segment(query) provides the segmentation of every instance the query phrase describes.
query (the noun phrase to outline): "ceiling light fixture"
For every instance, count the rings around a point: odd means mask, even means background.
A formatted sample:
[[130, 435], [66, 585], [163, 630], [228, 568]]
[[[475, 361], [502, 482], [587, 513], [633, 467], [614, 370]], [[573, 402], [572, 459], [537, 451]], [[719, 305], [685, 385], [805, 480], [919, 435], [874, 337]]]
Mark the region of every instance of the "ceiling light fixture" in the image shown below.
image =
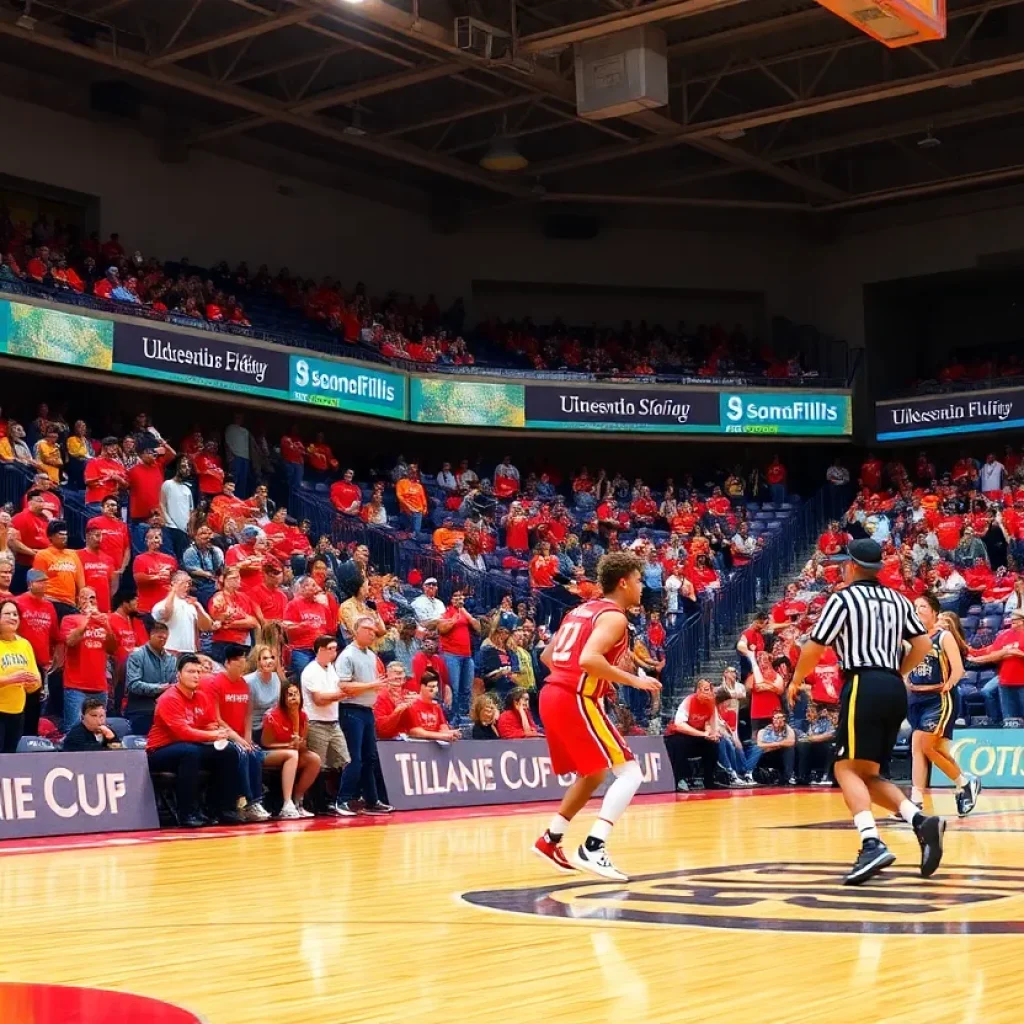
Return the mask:
[[721, 141], [734, 141], [744, 137], [746, 133], [742, 127], [723, 130], [718, 136]]
[[492, 172], [506, 173], [523, 170], [529, 165], [529, 161], [518, 149], [514, 141], [507, 136], [507, 121], [503, 117], [501, 128], [499, 132], [492, 141], [488, 150], [479, 162], [481, 167]]

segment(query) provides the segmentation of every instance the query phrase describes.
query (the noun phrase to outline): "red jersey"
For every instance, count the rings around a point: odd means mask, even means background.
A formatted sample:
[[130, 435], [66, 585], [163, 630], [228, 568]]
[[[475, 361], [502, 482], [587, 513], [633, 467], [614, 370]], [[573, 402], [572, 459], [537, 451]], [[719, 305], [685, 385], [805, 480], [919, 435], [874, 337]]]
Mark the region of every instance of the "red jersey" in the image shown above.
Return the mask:
[[838, 704], [842, 685], [842, 676], [837, 656], [831, 648], [827, 648], [810, 678], [812, 685], [811, 699], [816, 703], [831, 704]]
[[111, 583], [117, 573], [117, 568], [110, 556], [100, 550], [94, 552], [84, 549], [77, 552], [81, 563], [86, 586], [95, 589], [98, 609], [102, 612], [107, 613], [111, 612]]
[[[763, 633], [755, 630], [752, 626], [743, 632], [742, 637], [746, 642], [748, 649], [755, 659], [760, 652], [765, 651], [765, 642]], [[744, 671], [744, 678], [751, 673], [749, 659], [747, 659], [747, 665]]]
[[684, 698], [676, 714], [675, 719], [669, 728], [669, 732], [678, 731], [673, 728], [677, 723], [685, 723], [698, 730], [702, 731], [706, 729], [709, 723], [714, 723], [716, 715], [716, 703], [713, 695], [706, 699], [694, 693]]
[[877, 459], [872, 459], [864, 462], [861, 468], [860, 481], [862, 485], [872, 491], [878, 491], [881, 485], [882, 463]]
[[317, 636], [335, 632], [332, 622], [337, 620], [330, 618], [330, 610], [328, 606], [317, 601], [294, 597], [287, 605], [285, 611], [285, 620], [302, 624], [288, 629], [288, 642], [291, 647], [299, 649], [311, 649]]
[[280, 621], [285, 619], [285, 612], [289, 599], [287, 594], [280, 588], [270, 589], [263, 582], [249, 591], [247, 595], [250, 599], [261, 611], [265, 621], [275, 620]]
[[170, 457], [166, 454], [149, 465], [140, 461], [128, 473], [129, 497], [129, 515], [132, 520], [148, 519], [154, 511], [160, 508], [160, 492], [165, 476], [165, 466]]
[[194, 457], [193, 464], [198, 480], [201, 494], [212, 496], [220, 495], [223, 489], [223, 483], [225, 476], [219, 455], [204, 452]]
[[293, 554], [308, 554], [311, 550], [309, 539], [299, 527], [271, 522], [264, 527], [264, 531], [270, 542], [273, 553], [280, 560], [285, 561]]
[[440, 636], [440, 649], [442, 653], [465, 657], [472, 656], [471, 635], [469, 621], [469, 613], [450, 605], [442, 616], [444, 620], [456, 620], [456, 625], [447, 633]]
[[[138, 608], [139, 613], [152, 612], [153, 607], [165, 598], [169, 592], [171, 575], [178, 566], [177, 560], [171, 556], [158, 551], [154, 553], [146, 552], [137, 556], [133, 564], [133, 573], [137, 584]], [[158, 580], [139, 580], [139, 574], [152, 575], [158, 572], [162, 573]]]
[[[60, 498], [53, 491], [45, 491], [41, 493], [41, 498], [43, 502], [43, 514], [47, 519], [62, 518], [62, 506]], [[28, 509], [28, 495], [26, 494], [22, 501], [22, 510]]]
[[[107, 653], [105, 649], [106, 630], [98, 623], [87, 628], [80, 642], [75, 647], [66, 647], [64, 674], [64, 688], [89, 692], [105, 692], [107, 688]], [[61, 623], [61, 639], [66, 641], [71, 632], [85, 624], [87, 616], [76, 614], [65, 616]]]
[[172, 685], [157, 698], [153, 724], [147, 738], [147, 750], [155, 750], [177, 742], [209, 743], [214, 737], [206, 730], [217, 724], [216, 704], [210, 694], [199, 688], [190, 696], [178, 685]]
[[302, 465], [305, 460], [305, 444], [299, 437], [288, 435], [284, 435], [281, 439], [280, 447], [282, 459], [286, 462]]
[[[1007, 656], [998, 665], [998, 678], [1000, 686], [1024, 686], [1024, 659], [1016, 656]], [[1024, 628], [1018, 627], [1001, 631], [989, 647], [978, 649], [975, 653], [988, 653], [1010, 647], [1020, 647], [1024, 642]]]
[[416, 727], [422, 728], [428, 731], [436, 732], [448, 726], [443, 708], [435, 702], [418, 699], [405, 710], [404, 725], [406, 731]]
[[[755, 683], [751, 688], [750, 701], [750, 716], [752, 720], [770, 719], [774, 712], [781, 709], [781, 701], [780, 694], [773, 690], [758, 690]], [[774, 669], [769, 668], [768, 670], [762, 670], [763, 680], [766, 684], [778, 682], [778, 676]]]
[[213, 640], [217, 642], [241, 644], [247, 646], [250, 640], [251, 628], [232, 626], [231, 623], [240, 619], [254, 615], [254, 604], [248, 595], [240, 591], [230, 594], [224, 591], [219, 591], [209, 600], [208, 611], [211, 618], [221, 621], [222, 627], [213, 633]]
[[257, 552], [254, 544], [241, 543], [230, 546], [225, 555], [225, 567], [238, 566], [240, 574], [242, 591], [248, 594], [256, 587], [262, 584], [263, 578], [263, 566], [269, 561], [274, 561], [273, 556], [266, 552]]
[[[23, 544], [35, 550], [44, 550], [50, 545], [46, 533], [49, 521], [43, 514], [36, 515], [27, 509], [12, 517], [11, 526], [18, 530], [19, 536]], [[15, 560], [20, 564], [31, 567], [34, 555], [24, 556], [18, 553]]]
[[52, 653], [60, 638], [60, 632], [57, 615], [53, 603], [45, 598], [37, 598], [26, 592], [14, 599], [19, 609], [21, 620], [17, 634], [31, 644], [37, 665], [42, 671], [52, 663]]
[[249, 687], [244, 676], [233, 682], [224, 671], [216, 675], [204, 676], [199, 688], [209, 695], [218, 711], [220, 717], [230, 729], [244, 737], [250, 714], [249, 710], [251, 697]]
[[100, 456], [87, 461], [84, 472], [84, 480], [86, 485], [85, 500], [87, 504], [93, 503], [100, 504], [105, 497], [117, 495], [119, 488], [127, 485], [127, 476], [122, 462]]
[[358, 485], [344, 481], [337, 481], [330, 487], [330, 499], [335, 508], [342, 510], [349, 510], [354, 504], [361, 505], [362, 493]]
[[90, 519], [87, 524], [87, 529], [99, 529], [101, 533], [100, 550], [109, 555], [118, 571], [124, 564], [124, 555], [130, 548], [130, 536], [127, 526], [120, 518], [107, 516], [101, 514]]
[[400, 733], [404, 732], [406, 727], [405, 712], [407, 708], [401, 707], [388, 687], [380, 691], [373, 707], [377, 738], [388, 740], [395, 739]]
[[944, 550], [953, 550], [959, 543], [962, 524], [962, 519], [958, 516], [948, 516], [941, 519], [936, 526], [935, 531], [940, 548]]
[[148, 642], [148, 635], [145, 624], [140, 616], [125, 617], [119, 613], [115, 613], [108, 616], [111, 628], [117, 638], [118, 645], [114, 655], [117, 664], [123, 664], [131, 652], [138, 647], [143, 646]]
[[[577, 607], [568, 613], [563, 620], [552, 641], [552, 668], [545, 685], [557, 685], [577, 692], [593, 699], [603, 697], [613, 684], [606, 680], [588, 675], [580, 668], [579, 660], [592, 633], [597, 619], [605, 613], [617, 614], [625, 618], [625, 613], [616, 603], [605, 598], [600, 598]], [[628, 630], [624, 629], [622, 637], [604, 656], [610, 664], [616, 665], [627, 652], [629, 644]]]
[[558, 570], [558, 560], [556, 556], [552, 555], [545, 557], [537, 554], [530, 560], [530, 580], [532, 585], [537, 588], [546, 588], [554, 586], [554, 576]]

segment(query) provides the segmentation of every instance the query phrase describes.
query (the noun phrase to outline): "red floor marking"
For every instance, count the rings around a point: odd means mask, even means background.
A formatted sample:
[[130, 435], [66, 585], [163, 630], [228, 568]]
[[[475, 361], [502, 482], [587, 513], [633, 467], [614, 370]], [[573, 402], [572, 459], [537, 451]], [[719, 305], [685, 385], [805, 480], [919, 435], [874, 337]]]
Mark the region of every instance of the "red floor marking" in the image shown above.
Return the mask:
[[178, 1007], [145, 997], [112, 991], [40, 984], [0, 983], [0, 1020], [7, 1024], [130, 1024], [143, 1021], [147, 1024], [201, 1024], [200, 1018]]

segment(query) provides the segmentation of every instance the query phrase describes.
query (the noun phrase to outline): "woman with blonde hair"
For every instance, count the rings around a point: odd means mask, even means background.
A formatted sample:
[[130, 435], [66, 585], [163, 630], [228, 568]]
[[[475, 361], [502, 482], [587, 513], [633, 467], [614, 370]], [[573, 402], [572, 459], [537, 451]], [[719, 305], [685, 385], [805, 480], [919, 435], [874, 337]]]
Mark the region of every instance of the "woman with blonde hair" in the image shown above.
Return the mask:
[[476, 696], [471, 705], [469, 716], [473, 724], [472, 727], [471, 738], [476, 740], [500, 739], [496, 723], [499, 716], [498, 706], [491, 695], [484, 693]]
[[278, 704], [282, 683], [282, 676], [279, 670], [279, 661], [278, 652], [271, 644], [259, 643], [250, 652], [249, 663], [252, 670], [244, 678], [250, 689], [250, 708], [252, 719], [253, 741], [259, 744], [265, 714]]

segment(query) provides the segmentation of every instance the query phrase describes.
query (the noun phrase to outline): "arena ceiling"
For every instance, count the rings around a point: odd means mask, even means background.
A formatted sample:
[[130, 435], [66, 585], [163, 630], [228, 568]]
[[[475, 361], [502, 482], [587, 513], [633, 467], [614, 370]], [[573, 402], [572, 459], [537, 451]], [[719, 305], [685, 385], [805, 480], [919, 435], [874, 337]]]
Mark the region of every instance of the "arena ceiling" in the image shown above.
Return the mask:
[[[842, 212], [1024, 179], [1024, 0], [951, 0], [946, 40], [890, 51], [809, 0], [459, 0], [453, 6], [419, 0], [0, 0], [0, 63], [74, 79], [128, 81], [147, 105], [173, 113], [177, 144], [220, 147], [247, 137], [295, 153], [342, 163], [354, 172], [428, 195], [477, 203]], [[650, 22], [668, 35], [670, 106], [611, 120], [589, 121], [576, 115], [572, 44]], [[489, 61], [455, 47], [454, 17], [469, 14], [498, 27], [514, 39], [514, 57]], [[513, 139], [530, 166], [514, 174], [485, 171], [478, 162], [499, 131]]]

